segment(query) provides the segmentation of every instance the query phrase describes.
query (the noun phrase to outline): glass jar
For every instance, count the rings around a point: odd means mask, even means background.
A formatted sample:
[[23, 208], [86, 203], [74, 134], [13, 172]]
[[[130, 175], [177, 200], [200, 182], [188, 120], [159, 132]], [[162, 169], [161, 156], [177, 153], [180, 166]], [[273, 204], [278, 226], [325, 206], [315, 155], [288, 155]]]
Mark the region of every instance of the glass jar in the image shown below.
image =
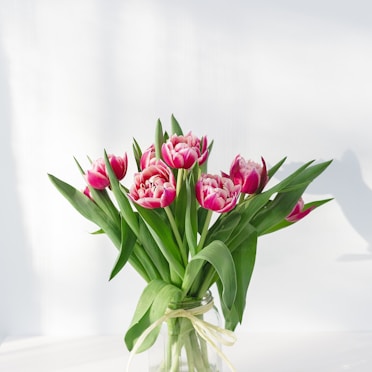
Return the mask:
[[[178, 303], [173, 303], [169, 304], [169, 311], [173, 316], [163, 324], [162, 329], [156, 342], [148, 351], [149, 359], [149, 372], [222, 372], [221, 359], [214, 347], [206, 339], [208, 336], [205, 331], [208, 325], [216, 326], [220, 327], [220, 319], [218, 311], [213, 302], [213, 296], [209, 290], [202, 299], [198, 299], [188, 298]], [[218, 342], [212, 340], [216, 347], [221, 348]]]

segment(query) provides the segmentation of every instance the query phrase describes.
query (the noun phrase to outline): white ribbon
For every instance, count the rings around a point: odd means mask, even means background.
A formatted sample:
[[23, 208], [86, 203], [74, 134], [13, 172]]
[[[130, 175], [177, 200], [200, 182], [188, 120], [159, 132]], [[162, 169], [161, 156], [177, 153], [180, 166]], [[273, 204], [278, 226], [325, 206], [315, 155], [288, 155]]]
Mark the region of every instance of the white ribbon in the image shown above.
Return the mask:
[[205, 313], [212, 309], [214, 305], [213, 300], [207, 304], [190, 309], [177, 309], [173, 310], [168, 308], [163, 316], [149, 326], [141, 335], [136, 342], [131, 352], [127, 365], [126, 372], [129, 372], [130, 365], [134, 356], [148, 335], [157, 327], [167, 320], [174, 318], [185, 318], [189, 319], [199, 336], [209, 343], [228, 366], [232, 372], [236, 372], [235, 368], [217, 345], [218, 342], [226, 346], [231, 346], [235, 343], [237, 339], [234, 332], [222, 328], [205, 321], [197, 316]]

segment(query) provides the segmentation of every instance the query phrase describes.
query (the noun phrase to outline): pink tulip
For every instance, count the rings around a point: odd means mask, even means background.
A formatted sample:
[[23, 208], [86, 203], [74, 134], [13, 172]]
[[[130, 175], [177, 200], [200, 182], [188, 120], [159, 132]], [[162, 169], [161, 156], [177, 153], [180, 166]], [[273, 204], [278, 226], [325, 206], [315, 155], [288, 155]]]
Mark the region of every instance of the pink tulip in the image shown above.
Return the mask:
[[314, 208], [315, 207], [310, 207], [305, 210], [304, 209], [304, 202], [302, 198], [300, 198], [291, 212], [286, 218], [287, 221], [292, 223], [296, 222], [300, 220], [309, 214]]
[[162, 146], [161, 151], [164, 161], [172, 168], [176, 168], [191, 169], [197, 161], [200, 166], [205, 162], [208, 156], [207, 138], [203, 136], [201, 140], [190, 132], [185, 136], [172, 135]]
[[83, 191], [83, 194], [89, 198], [89, 199], [93, 200], [90, 190], [88, 186], [87, 185]]
[[[103, 158], [98, 158], [92, 165], [92, 169], [87, 171], [86, 178], [89, 185], [96, 189], [102, 190], [109, 186], [110, 184], [109, 178], [106, 169], [105, 163]], [[128, 164], [127, 155], [128, 154], [124, 154], [124, 156], [120, 157], [112, 155], [108, 155], [109, 161], [112, 168], [118, 180], [123, 179], [127, 171]]]
[[221, 213], [230, 211], [235, 207], [240, 192], [241, 186], [239, 185], [235, 185], [230, 178], [217, 175], [202, 174], [196, 184], [196, 197], [200, 205], [204, 208]]
[[263, 188], [264, 188], [268, 181], [268, 177], [266, 168], [266, 164], [263, 158], [261, 158], [262, 162], [262, 167], [261, 165], [250, 160], [247, 161], [239, 155], [237, 155], [231, 165], [230, 170], [230, 177], [233, 181], [235, 185], [241, 185], [242, 187], [241, 192], [247, 194], [253, 194], [261, 192]]
[[144, 207], [149, 209], [166, 207], [172, 203], [176, 196], [176, 180], [170, 168], [161, 160], [157, 160], [155, 163], [150, 165], [141, 172], [135, 174], [134, 183], [130, 190], [129, 197], [136, 203]]
[[140, 162], [140, 166], [141, 170], [142, 170], [155, 163], [156, 163], [155, 145], [151, 145], [148, 149], [144, 151], [141, 157]]

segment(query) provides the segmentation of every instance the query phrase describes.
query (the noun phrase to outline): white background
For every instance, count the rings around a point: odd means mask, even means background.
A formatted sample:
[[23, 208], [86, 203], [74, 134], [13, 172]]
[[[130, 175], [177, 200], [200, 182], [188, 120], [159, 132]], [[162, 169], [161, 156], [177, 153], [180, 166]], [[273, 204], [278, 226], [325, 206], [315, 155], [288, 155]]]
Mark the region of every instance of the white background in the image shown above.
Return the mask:
[[[260, 240], [256, 264], [249, 292], [245, 320], [237, 331], [372, 331], [372, 166], [371, 128], [372, 114], [372, 7], [368, 1], [206, 1], [0, 0], [0, 152], [1, 156], [0, 259], [0, 337], [24, 335], [72, 335], [125, 333], [144, 283], [129, 266], [112, 281], [107, 280], [117, 252], [105, 237], [89, 235], [96, 228], [76, 213], [48, 181], [47, 173], [51, 173], [78, 187], [83, 187], [83, 181], [73, 161], [73, 155], [86, 165], [86, 156], [101, 157], [104, 148], [116, 154], [130, 153], [133, 136], [145, 148], [152, 142], [156, 120], [160, 118], [168, 130], [172, 112], [185, 129], [215, 140], [210, 162], [210, 172], [227, 171], [236, 153], [258, 161], [261, 155], [272, 165], [286, 155], [289, 159], [280, 176], [306, 161], [335, 159], [331, 168], [312, 185], [305, 196], [306, 201], [332, 196], [334, 200], [291, 228]], [[134, 163], [130, 155], [131, 169], [125, 181], [130, 186]]]

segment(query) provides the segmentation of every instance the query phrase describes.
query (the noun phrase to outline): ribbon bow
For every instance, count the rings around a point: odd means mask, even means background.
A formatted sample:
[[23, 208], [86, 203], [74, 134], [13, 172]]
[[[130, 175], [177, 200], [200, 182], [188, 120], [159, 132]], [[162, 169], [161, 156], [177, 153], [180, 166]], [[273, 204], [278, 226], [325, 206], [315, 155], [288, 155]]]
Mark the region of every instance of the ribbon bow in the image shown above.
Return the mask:
[[232, 372], [236, 372], [236, 370], [223, 352], [217, 345], [218, 342], [226, 346], [231, 346], [235, 343], [237, 338], [233, 332], [214, 325], [199, 318], [198, 315], [202, 315], [212, 309], [214, 305], [213, 300], [207, 304], [190, 309], [177, 309], [173, 310], [168, 308], [163, 316], [150, 325], [142, 334], [138, 339], [131, 352], [127, 365], [126, 372], [129, 372], [129, 367], [134, 356], [148, 335], [157, 327], [167, 320], [174, 318], [185, 318], [189, 319], [199, 336], [209, 343], [228, 366]]

